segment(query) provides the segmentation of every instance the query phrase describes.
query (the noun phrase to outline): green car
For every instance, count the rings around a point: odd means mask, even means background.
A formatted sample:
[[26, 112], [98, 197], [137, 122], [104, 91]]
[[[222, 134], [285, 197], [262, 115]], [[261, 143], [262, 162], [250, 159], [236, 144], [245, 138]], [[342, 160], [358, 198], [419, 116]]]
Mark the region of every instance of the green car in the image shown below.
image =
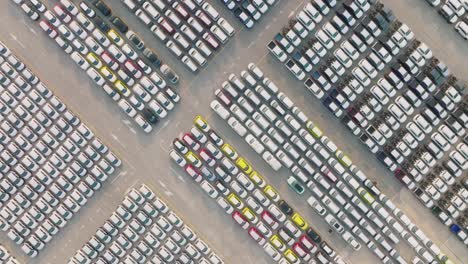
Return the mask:
[[287, 179], [287, 182], [290, 188], [294, 190], [296, 193], [300, 194], [300, 195], [304, 193], [305, 190], [303, 186], [295, 177], [291, 176]]

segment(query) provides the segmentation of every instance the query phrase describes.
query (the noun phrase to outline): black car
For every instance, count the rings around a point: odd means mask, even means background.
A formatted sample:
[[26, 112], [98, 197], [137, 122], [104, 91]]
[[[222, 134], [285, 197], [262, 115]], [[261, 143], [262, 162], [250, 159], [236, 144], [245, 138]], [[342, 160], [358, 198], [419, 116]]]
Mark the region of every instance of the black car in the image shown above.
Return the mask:
[[388, 22], [392, 22], [396, 20], [396, 18], [392, 10], [389, 8], [385, 6], [381, 9], [383, 10], [380, 10], [380, 14], [381, 14], [385, 17]]
[[178, 82], [179, 78], [179, 77], [172, 68], [165, 64], [163, 64], [160, 69], [160, 70], [164, 77], [168, 79], [170, 82], [174, 84]]
[[138, 50], [143, 50], [145, 46], [144, 45], [143, 41], [135, 34], [134, 33], [130, 35], [129, 40], [136, 46]]
[[319, 234], [314, 230], [312, 228], [308, 228], [310, 229], [307, 229], [306, 233], [309, 238], [316, 243], [320, 243], [321, 242], [321, 238]]
[[161, 61], [157, 55], [150, 49], [146, 48], [145, 50], [144, 48], [143, 54], [148, 61], [153, 65], [156, 67], [160, 67], [162, 62]]
[[433, 206], [431, 209], [432, 213], [437, 216], [442, 212], [442, 209], [438, 206]]
[[285, 214], [289, 216], [291, 216], [293, 214], [293, 210], [284, 200], [280, 200], [278, 204], [281, 211]]
[[119, 31], [123, 34], [127, 33], [128, 31], [128, 27], [123, 21], [123, 20], [118, 17], [113, 17], [110, 21], [117, 29]]
[[99, 17], [97, 16], [93, 19], [95, 23], [95, 24], [97, 27], [98, 28], [102, 31], [106, 33], [111, 29], [109, 25]]
[[94, 2], [94, 5], [104, 16], [109, 17], [111, 14], [111, 10], [106, 4], [99, 0], [95, 1], [97, 2]]
[[142, 112], [143, 116], [148, 123], [152, 124], [156, 124], [159, 120], [158, 118], [151, 109], [145, 108]]
[[373, 21], [385, 32], [387, 32], [390, 26], [389, 22], [380, 14], [378, 12], [374, 17]]

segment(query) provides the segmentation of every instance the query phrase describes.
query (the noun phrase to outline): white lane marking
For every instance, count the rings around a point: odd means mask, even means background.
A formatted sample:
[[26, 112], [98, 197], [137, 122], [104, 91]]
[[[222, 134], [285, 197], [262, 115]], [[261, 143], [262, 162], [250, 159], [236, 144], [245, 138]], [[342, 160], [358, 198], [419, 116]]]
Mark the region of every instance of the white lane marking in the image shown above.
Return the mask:
[[28, 26], [29, 31], [33, 33], [33, 34], [37, 36], [37, 32], [32, 28]]
[[294, 11], [291, 11], [289, 15], [288, 14], [288, 18], [292, 17], [294, 15]]
[[176, 172], [172, 167], [170, 169], [181, 181], [185, 183], [186, 182], [184, 177], [182, 176], [178, 173], [177, 174], [177, 170]]
[[114, 178], [111, 182], [112, 185], [118, 178], [121, 178], [119, 177], [123, 174], [121, 173], [116, 176]]
[[14, 41], [15, 40], [22, 48], [26, 48], [24, 44], [17, 38], [17, 36], [12, 33], [10, 33], [10, 35]]
[[161, 186], [166, 189], [167, 189], [166, 184], [160, 180], [158, 181]]
[[130, 129], [129, 127], [130, 131], [134, 134], [138, 134], [137, 133], [134, 129], [130, 127]]
[[169, 153], [170, 147], [172, 144], [171, 142], [168, 147], [167, 145], [166, 147], [166, 142], [165, 142], [162, 140], [160, 140], [159, 144], [162, 149], [167, 153]]
[[114, 140], [119, 141], [117, 136], [115, 134], [111, 134], [111, 136]]
[[249, 48], [255, 44], [255, 41], [253, 41], [246, 47]]
[[168, 191], [163, 192], [168, 196], [173, 196], [173, 193], [172, 192], [167, 190]]
[[166, 121], [162, 126], [162, 128], [164, 128], [172, 121], [170, 119]]

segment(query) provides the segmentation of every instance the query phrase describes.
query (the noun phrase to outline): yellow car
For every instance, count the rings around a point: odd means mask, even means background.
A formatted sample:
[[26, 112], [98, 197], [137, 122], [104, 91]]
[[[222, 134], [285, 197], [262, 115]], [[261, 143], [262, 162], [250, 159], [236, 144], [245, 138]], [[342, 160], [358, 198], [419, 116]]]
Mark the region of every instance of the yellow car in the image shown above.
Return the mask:
[[86, 59], [94, 68], [99, 69], [103, 66], [102, 62], [101, 61], [98, 57], [97, 55], [92, 52], [91, 52], [86, 55]]
[[105, 66], [100, 69], [100, 73], [107, 79], [112, 82], [115, 82], [117, 79], [116, 75], [106, 66]]
[[307, 222], [303, 219], [304, 218], [297, 213], [295, 213], [292, 215], [292, 219], [293, 221], [300, 229], [305, 230], [309, 227], [308, 226]]
[[251, 208], [246, 207], [242, 210], [242, 213], [252, 224], [256, 224], [258, 222], [258, 218], [256, 217], [255, 213], [254, 213], [249, 209]]
[[207, 132], [211, 129], [208, 123], [207, 122], [202, 116], [199, 115], [195, 117], [194, 122], [197, 127], [201, 130], [206, 133]]
[[270, 185], [267, 185], [263, 190], [266, 195], [274, 201], [276, 202], [279, 201], [279, 195], [275, 189]]
[[350, 167], [352, 165], [352, 161], [343, 151], [339, 150], [337, 150], [335, 154], [336, 158], [337, 157], [341, 164], [345, 166], [346, 167]]
[[126, 85], [120, 80], [117, 80], [114, 84], [114, 86], [117, 91], [117, 92], [126, 97], [130, 96], [131, 93], [130, 92]]
[[306, 126], [310, 132], [314, 137], [318, 139], [322, 137], [323, 133], [319, 127], [315, 125], [312, 121], [308, 121], [306, 124]]
[[243, 171], [247, 174], [250, 174], [253, 170], [251, 166], [243, 157], [239, 157], [236, 161], [236, 165]]
[[286, 245], [284, 243], [279, 237], [278, 235], [273, 235], [270, 239], [270, 244], [271, 244], [277, 249], [282, 252], [286, 249]]
[[238, 155], [235, 149], [230, 145], [226, 143], [222, 145], [221, 149], [225, 155], [226, 155], [232, 160], [234, 160], [238, 158]]
[[297, 263], [299, 260], [296, 254], [290, 249], [288, 249], [284, 254], [285, 258], [291, 263]]
[[125, 43], [124, 42], [120, 35], [113, 29], [111, 29], [107, 34], [110, 39], [116, 44], [119, 46], [121, 46]]
[[263, 178], [258, 172], [254, 170], [249, 175], [250, 179], [259, 187], [261, 188], [265, 187], [266, 184], [264, 179]]
[[360, 186], [357, 190], [357, 191], [362, 198], [369, 204], [372, 204], [375, 200], [374, 198], [368, 191], [361, 187]]
[[238, 209], [242, 209], [244, 206], [242, 201], [238, 198], [236, 194], [232, 193], [227, 197], [227, 198], [230, 203], [235, 207]]
[[202, 163], [197, 155], [191, 151], [188, 151], [185, 155], [185, 157], [188, 161], [190, 163], [196, 167], [199, 168], [201, 167]]

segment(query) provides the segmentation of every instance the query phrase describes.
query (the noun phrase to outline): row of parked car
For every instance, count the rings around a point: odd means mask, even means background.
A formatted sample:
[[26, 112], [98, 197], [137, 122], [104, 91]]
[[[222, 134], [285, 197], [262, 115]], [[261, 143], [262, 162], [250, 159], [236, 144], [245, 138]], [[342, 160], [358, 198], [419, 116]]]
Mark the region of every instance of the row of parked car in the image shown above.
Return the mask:
[[195, 263], [206, 264], [224, 264], [221, 259], [177, 214], [146, 185], [142, 184], [139, 188], [133, 188], [129, 190], [122, 202], [107, 220], [73, 257], [69, 260], [68, 264], [80, 264], [97, 263], [101, 264], [122, 263], [128, 264], [147, 263], [157, 264], [172, 263], [191, 264]]
[[[352, 163], [351, 159], [330, 140], [283, 92], [254, 65], [250, 64], [247, 71], [243, 71], [240, 79], [231, 74], [229, 81], [222, 84], [223, 88], [216, 92], [217, 98], [212, 105], [214, 111], [223, 119], [259, 154], [273, 152], [283, 167], [289, 169], [296, 180], [287, 179], [289, 184], [295, 186], [300, 185], [296, 192], [302, 194], [305, 186], [313, 193], [307, 201], [319, 215], [355, 249], [359, 250], [361, 243], [365, 244], [385, 263], [397, 262], [406, 263], [394, 247], [402, 237], [421, 256], [429, 262], [439, 258], [445, 258], [438, 247], [423, 234], [374, 184], [367, 176]], [[274, 170], [280, 168], [268, 158], [264, 158]]]
[[[452, 76], [446, 66], [433, 56], [431, 50], [423, 43], [414, 39], [414, 35], [407, 25], [396, 20], [392, 12], [379, 3], [372, 4], [367, 16], [353, 12], [354, 17], [358, 22], [351, 31], [345, 32], [346, 36], [337, 40], [330, 27], [338, 24], [337, 19], [349, 16], [343, 14], [356, 9], [348, 7], [354, 1], [346, 1], [334, 14], [318, 12], [320, 5], [307, 4], [297, 17], [299, 21], [309, 21], [303, 18], [305, 14], [313, 14], [321, 19], [314, 22], [322, 24], [322, 28], [309, 41], [306, 34], [304, 40], [294, 46], [294, 39], [290, 33], [280, 34], [268, 46], [270, 50], [298, 79], [303, 80], [310, 74], [304, 83], [307, 89], [316, 97], [356, 135], [377, 157], [429, 207], [435, 205], [426, 192], [439, 196], [436, 185], [443, 189], [447, 188], [443, 180], [452, 182], [466, 170], [466, 155], [458, 149], [465, 149], [466, 143], [455, 144], [464, 136], [468, 118], [466, 111], [466, 101], [462, 99], [464, 86]], [[438, 162], [445, 168], [438, 178], [433, 177], [434, 182], [426, 183], [423, 190], [415, 187]], [[459, 147], [450, 153], [448, 159], [442, 162], [444, 152], [449, 150], [451, 144]], [[325, 48], [327, 41], [319, 40], [321, 31], [333, 43]], [[450, 195], [459, 206], [464, 198]], [[456, 233], [465, 242], [466, 232]], [[459, 215], [459, 210], [452, 210], [449, 201], [448, 206], [455, 215]], [[299, 27], [293, 25], [289, 32]], [[378, 71], [383, 72], [383, 76], [379, 76]], [[318, 69], [313, 72], [312, 65]], [[341, 28], [336, 26], [336, 33]], [[302, 22], [304, 28], [308, 23]], [[438, 131], [436, 125], [441, 125]]]
[[235, 33], [234, 28], [219, 13], [211, 4], [203, 0], [179, 0], [175, 1], [163, 0], [150, 1], [136, 0], [121, 0], [128, 8], [147, 28], [151, 30], [156, 37], [164, 43], [169, 50], [186, 66], [193, 72], [197, 72], [207, 64], [208, 59], [214, 56], [215, 52], [219, 51]]
[[246, 230], [252, 239], [261, 246], [274, 261], [280, 263], [318, 263], [344, 263], [341, 258], [320, 236], [317, 232], [310, 227], [306, 220], [281, 198], [278, 192], [254, 169], [250, 163], [235, 150], [233, 146], [224, 141], [219, 135], [201, 116], [197, 116], [194, 121], [194, 126], [180, 138], [176, 138], [173, 143], [173, 148], [170, 152], [171, 159], [179, 166], [216, 202], [242, 229]]
[[[167, 65], [162, 63], [158, 55], [144, 45], [143, 41], [133, 32], [129, 30], [127, 25], [119, 17], [110, 17], [110, 24], [103, 19], [111, 16], [111, 9], [98, 0], [93, 6], [82, 1], [78, 7], [67, 0], [61, 0], [61, 4], [54, 6], [52, 10], [48, 10], [40, 1], [34, 0], [34, 6], [43, 13], [43, 18], [39, 24], [46, 34], [58, 44], [83, 71], [116, 102], [120, 109], [133, 119], [144, 132], [148, 133], [152, 131], [152, 127], [161, 119], [165, 118], [168, 112], [174, 108], [176, 103], [180, 101], [180, 97], [170, 85], [178, 82], [179, 76]], [[138, 53], [143, 54], [141, 58]]]
[[436, 9], [437, 9], [439, 14], [450, 24], [454, 24], [454, 29], [466, 40], [468, 40], [468, 0], [426, 0], [426, 2]]
[[121, 162], [67, 106], [47, 88], [45, 84], [6, 46], [0, 43], [0, 169], [0, 201], [2, 205], [0, 212], [0, 227], [12, 241], [19, 245], [28, 256], [35, 257], [45, 246], [87, 202], [121, 163]]
[[253, 28], [256, 22], [272, 8], [274, 4], [276, 4], [277, 0], [222, 0], [223, 4], [243, 23], [245, 27], [249, 29]]
[[20, 264], [20, 262], [12, 255], [10, 253], [3, 245], [0, 245], [0, 261], [2, 261], [2, 263], [9, 264]]

